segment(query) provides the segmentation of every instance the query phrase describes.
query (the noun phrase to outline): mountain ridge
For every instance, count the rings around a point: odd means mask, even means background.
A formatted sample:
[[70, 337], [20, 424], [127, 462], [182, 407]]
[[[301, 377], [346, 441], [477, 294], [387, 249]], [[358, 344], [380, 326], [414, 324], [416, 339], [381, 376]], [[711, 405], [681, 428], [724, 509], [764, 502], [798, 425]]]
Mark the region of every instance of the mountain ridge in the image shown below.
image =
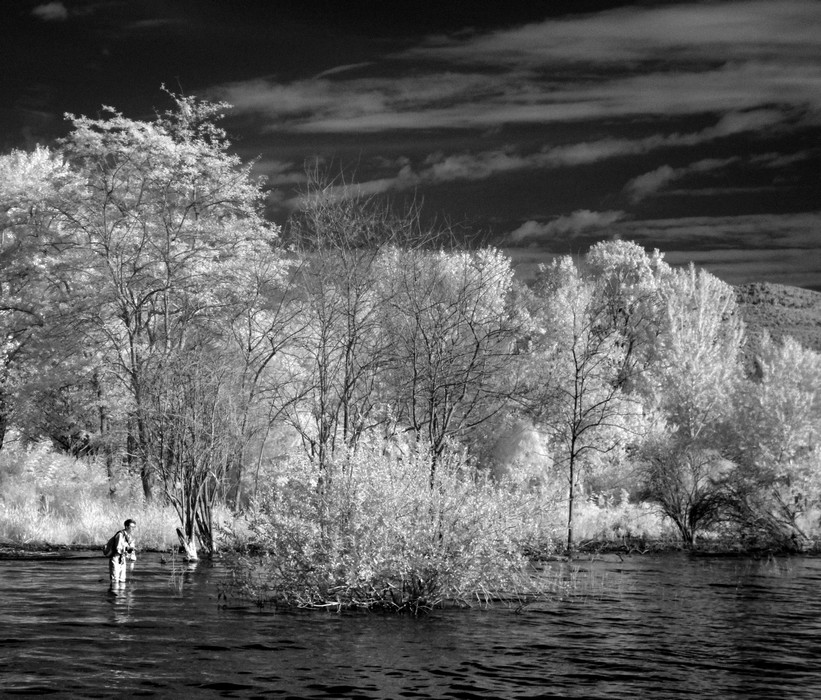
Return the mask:
[[735, 285], [736, 299], [741, 316], [747, 328], [748, 343], [755, 343], [755, 339], [760, 337], [765, 329], [775, 339], [780, 340], [790, 335], [804, 346], [821, 353], [821, 292], [782, 284], [763, 282]]

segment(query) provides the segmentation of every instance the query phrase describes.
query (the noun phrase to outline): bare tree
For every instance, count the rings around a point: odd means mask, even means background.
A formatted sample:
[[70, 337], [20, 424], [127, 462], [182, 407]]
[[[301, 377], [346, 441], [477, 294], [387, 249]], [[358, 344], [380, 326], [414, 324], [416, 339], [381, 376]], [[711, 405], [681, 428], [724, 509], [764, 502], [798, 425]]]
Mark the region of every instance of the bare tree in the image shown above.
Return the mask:
[[150, 402], [150, 424], [164, 428], [152, 434], [152, 441], [156, 442], [157, 461], [154, 466], [168, 498], [177, 512], [181, 525], [176, 532], [188, 559], [198, 559], [198, 544], [210, 554], [215, 551], [214, 526], [212, 519], [213, 507], [223, 493], [226, 476], [234, 460], [238, 437], [237, 412], [233, 402], [236, 396], [236, 372], [217, 354], [200, 350], [178, 355], [167, 364], [165, 374], [154, 384]]
[[732, 508], [733, 499], [728, 479], [734, 465], [722, 457], [717, 450], [703, 448], [676, 440], [671, 434], [664, 439], [656, 438], [644, 444], [639, 452], [640, 474], [643, 486], [643, 498], [658, 505], [662, 512], [674, 522], [679, 531], [686, 546], [691, 548], [695, 545], [698, 532], [729, 518]]
[[442, 251], [395, 249], [387, 257], [384, 284], [387, 289], [384, 322], [393, 352], [391, 367], [392, 402], [397, 423], [428, 447], [431, 457], [431, 485], [434, 481], [437, 464], [449, 442], [462, 439], [499, 412], [517, 385], [516, 361], [521, 328], [518, 312], [511, 305], [513, 278], [509, 259], [495, 249], [486, 248], [476, 251]]
[[338, 447], [354, 450], [363, 435], [387, 422], [383, 391], [386, 370], [390, 359], [390, 341], [384, 332], [382, 311], [385, 304], [382, 259], [384, 251], [392, 246], [413, 240], [419, 232], [417, 213], [413, 208], [396, 216], [385, 202], [358, 196], [341, 185], [325, 181], [313, 173], [300, 211], [291, 220], [286, 229], [286, 242], [296, 250], [300, 261], [293, 283], [301, 300], [304, 322], [295, 336], [291, 356], [294, 378], [285, 415], [300, 435], [309, 455], [316, 461], [323, 479], [329, 478], [328, 468]]

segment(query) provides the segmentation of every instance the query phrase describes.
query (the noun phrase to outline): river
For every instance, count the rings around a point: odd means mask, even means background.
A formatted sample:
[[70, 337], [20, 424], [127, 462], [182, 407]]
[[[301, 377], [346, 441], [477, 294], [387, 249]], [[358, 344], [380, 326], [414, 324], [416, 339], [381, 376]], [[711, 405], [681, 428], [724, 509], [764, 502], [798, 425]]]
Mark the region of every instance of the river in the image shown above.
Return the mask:
[[114, 596], [108, 591], [106, 559], [89, 553], [71, 553], [0, 562], [0, 695], [65, 697], [494, 698], [574, 697], [603, 698], [820, 698], [821, 686], [821, 559], [796, 557], [761, 560], [734, 558], [691, 558], [685, 555], [637, 556], [552, 566], [551, 575], [562, 574], [571, 584], [566, 596], [518, 611], [502, 606], [489, 609], [443, 610], [418, 618], [367, 613], [281, 612], [219, 600], [220, 564], [201, 563], [193, 569], [161, 561], [159, 553], [142, 555], [123, 591]]

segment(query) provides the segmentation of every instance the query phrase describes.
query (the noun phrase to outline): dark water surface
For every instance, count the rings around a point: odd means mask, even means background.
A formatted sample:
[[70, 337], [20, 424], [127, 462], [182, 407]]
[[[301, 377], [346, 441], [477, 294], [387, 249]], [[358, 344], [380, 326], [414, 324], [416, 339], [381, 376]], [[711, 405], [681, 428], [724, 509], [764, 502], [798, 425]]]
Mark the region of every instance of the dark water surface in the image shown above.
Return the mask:
[[0, 696], [118, 697], [479, 698], [586, 697], [640, 698], [821, 698], [821, 559], [794, 558], [759, 561], [743, 559], [692, 559], [682, 555], [631, 557], [621, 561], [578, 562], [563, 572], [573, 583], [573, 595], [518, 612], [502, 607], [489, 610], [441, 611], [419, 619], [371, 614], [285, 613], [240, 606], [222, 609], [217, 598], [221, 567], [202, 564], [191, 571], [161, 563], [159, 555], [143, 555], [121, 596], [108, 593], [106, 560], [89, 552], [40, 559], [0, 561]]

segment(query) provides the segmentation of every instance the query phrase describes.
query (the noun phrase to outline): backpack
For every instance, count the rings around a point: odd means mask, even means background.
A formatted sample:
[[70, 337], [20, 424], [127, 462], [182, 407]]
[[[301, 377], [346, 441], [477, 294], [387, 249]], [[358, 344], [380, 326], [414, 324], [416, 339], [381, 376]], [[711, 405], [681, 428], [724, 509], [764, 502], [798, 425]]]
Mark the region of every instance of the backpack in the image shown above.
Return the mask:
[[113, 557], [116, 553], [117, 539], [120, 533], [118, 530], [108, 541], [105, 545], [103, 549], [103, 556], [109, 558]]

